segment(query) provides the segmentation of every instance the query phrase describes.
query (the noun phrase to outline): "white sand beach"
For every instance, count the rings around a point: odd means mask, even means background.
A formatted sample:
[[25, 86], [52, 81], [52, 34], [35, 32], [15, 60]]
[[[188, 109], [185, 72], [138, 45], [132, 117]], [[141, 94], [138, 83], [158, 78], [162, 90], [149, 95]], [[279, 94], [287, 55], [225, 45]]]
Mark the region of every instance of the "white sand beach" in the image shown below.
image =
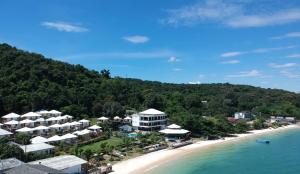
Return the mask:
[[269, 128], [270, 129], [256, 130], [250, 131], [249, 133], [243, 134], [237, 134], [236, 137], [230, 137], [223, 139], [218, 140], [214, 140], [198, 141], [193, 144], [185, 146], [180, 148], [174, 149], [167, 149], [154, 152], [140, 156], [135, 158], [120, 162], [114, 165], [113, 166], [113, 174], [134, 174], [138, 173], [141, 174], [152, 169], [157, 167], [162, 164], [181, 157], [182, 155], [186, 155], [195, 151], [204, 149], [204, 147], [210, 147], [224, 143], [229, 142], [240, 140], [244, 138], [249, 138], [254, 136], [283, 131], [290, 129], [296, 128], [300, 128], [300, 125], [290, 125], [275, 129]]

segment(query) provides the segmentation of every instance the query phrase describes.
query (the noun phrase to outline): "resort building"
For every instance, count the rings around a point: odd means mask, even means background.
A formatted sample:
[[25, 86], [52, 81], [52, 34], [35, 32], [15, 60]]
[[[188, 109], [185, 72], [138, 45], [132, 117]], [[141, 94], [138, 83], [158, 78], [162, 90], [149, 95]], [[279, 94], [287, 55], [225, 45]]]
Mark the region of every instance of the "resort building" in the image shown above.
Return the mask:
[[133, 114], [132, 117], [132, 126], [135, 128], [133, 129], [144, 131], [158, 131], [165, 128], [166, 124], [166, 115], [165, 113], [155, 109], [149, 109], [147, 110], [146, 110], [137, 114]]
[[7, 159], [0, 159], [0, 173], [3, 174], [1, 173], [6, 173], [7, 170], [17, 167], [23, 164], [23, 162], [15, 158], [9, 158]]
[[37, 143], [37, 144], [21, 145], [15, 144], [18, 145], [24, 152], [25, 153], [34, 153], [45, 154], [49, 154], [53, 152], [55, 148], [55, 146], [50, 145], [46, 143]]
[[252, 116], [251, 112], [247, 111], [242, 111], [244, 112], [238, 112], [234, 113], [234, 118], [237, 119], [252, 119], [253, 118], [253, 114]]
[[63, 156], [59, 156], [45, 159], [41, 160], [33, 161], [34, 162], [29, 162], [29, 164], [38, 164], [46, 166], [60, 171], [64, 173], [71, 174], [77, 173], [81, 173], [83, 172], [83, 168], [82, 166], [87, 163], [87, 161], [72, 155], [61, 155]]
[[103, 116], [99, 118], [97, 118], [97, 124], [104, 123], [110, 120], [109, 119], [109, 118]]
[[172, 125], [167, 126], [167, 128], [160, 131], [159, 132], [164, 134], [165, 136], [165, 140], [168, 141], [178, 141], [187, 139], [189, 137], [190, 131], [186, 130], [181, 128], [181, 126], [174, 124], [170, 124]]
[[275, 123], [286, 124], [295, 123], [296, 121], [295, 117], [291, 117], [277, 116], [271, 116], [270, 119], [270, 123]]
[[0, 138], [7, 137], [8, 137], [14, 133], [12, 133], [6, 130], [0, 128]]
[[20, 117], [21, 116], [15, 113], [12, 113], [2, 116], [2, 119], [6, 121], [6, 122], [12, 120], [18, 120]]
[[18, 166], [6, 171], [5, 174], [63, 174], [63, 172], [54, 169], [40, 164], [34, 164], [36, 165], [28, 164], [22, 164]]

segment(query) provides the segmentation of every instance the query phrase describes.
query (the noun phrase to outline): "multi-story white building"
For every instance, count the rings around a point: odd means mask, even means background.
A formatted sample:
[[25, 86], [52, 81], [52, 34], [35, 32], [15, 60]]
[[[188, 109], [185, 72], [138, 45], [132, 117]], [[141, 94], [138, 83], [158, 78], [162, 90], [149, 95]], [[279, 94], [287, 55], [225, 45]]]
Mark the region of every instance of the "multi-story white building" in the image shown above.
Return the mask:
[[132, 124], [133, 128], [137, 130], [148, 131], [158, 131], [164, 129], [166, 126], [166, 115], [165, 113], [155, 109], [149, 109], [147, 110], [146, 110], [137, 114], [133, 114], [132, 117]]

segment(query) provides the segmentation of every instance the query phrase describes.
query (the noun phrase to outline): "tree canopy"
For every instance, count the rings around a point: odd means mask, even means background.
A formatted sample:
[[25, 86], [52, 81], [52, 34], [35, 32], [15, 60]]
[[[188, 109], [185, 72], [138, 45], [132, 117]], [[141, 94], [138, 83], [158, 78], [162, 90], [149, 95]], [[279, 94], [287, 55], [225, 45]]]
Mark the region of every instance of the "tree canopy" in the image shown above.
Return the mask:
[[[282, 90], [272, 89], [265, 89], [246, 85], [216, 84], [203, 84], [197, 85], [164, 83], [152, 81], [115, 77], [110, 77], [110, 70], [103, 70], [99, 72], [94, 70], [89, 70], [80, 65], [73, 65], [46, 58], [39, 54], [23, 51], [6, 44], [0, 44], [0, 114], [3, 115], [11, 112], [22, 113], [44, 109], [57, 109], [76, 117], [97, 117], [105, 115], [111, 117], [117, 115], [122, 116], [126, 110], [142, 110], [151, 107], [165, 111], [168, 115], [170, 119], [179, 124], [184, 124], [191, 129], [200, 129], [197, 131], [209, 134], [206, 129], [211, 123], [204, 120], [199, 116], [211, 116], [222, 115], [223, 117], [230, 116], [237, 111], [247, 110], [262, 117], [278, 114], [276, 115], [295, 116], [300, 118], [300, 95], [295, 93]], [[205, 125], [201, 128], [188, 124], [196, 120]], [[218, 125], [220, 130], [228, 126], [219, 118], [215, 118], [220, 120], [222, 124]], [[243, 129], [245, 125], [239, 122], [239, 128]], [[187, 123], [179, 122], [183, 120]]]

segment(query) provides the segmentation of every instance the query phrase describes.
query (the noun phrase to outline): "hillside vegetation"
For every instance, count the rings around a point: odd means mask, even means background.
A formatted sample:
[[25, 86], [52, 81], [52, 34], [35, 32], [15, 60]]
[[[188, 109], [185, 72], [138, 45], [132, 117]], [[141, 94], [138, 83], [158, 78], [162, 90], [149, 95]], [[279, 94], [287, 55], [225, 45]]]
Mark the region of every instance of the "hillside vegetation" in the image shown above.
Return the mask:
[[111, 117], [117, 115], [123, 115], [126, 110], [135, 110], [139, 111], [143, 109], [152, 107], [166, 112], [173, 121], [178, 122], [187, 118], [192, 119], [201, 116], [229, 116], [237, 111], [248, 110], [258, 115], [267, 116], [274, 114], [278, 115], [295, 116], [300, 117], [300, 95], [295, 93], [282, 90], [266, 89], [250, 86], [242, 85], [220, 84], [203, 84], [199, 85], [177, 84], [172, 84], [134, 79], [128, 79], [116, 77], [111, 79], [107, 70], [100, 72], [89, 70], [80, 65], [73, 65], [50, 59], [46, 59], [42, 55], [19, 50], [6, 44], [0, 44], [0, 114], [3, 115], [11, 112], [22, 113], [44, 109], [57, 109], [74, 116], [79, 117], [98, 117], [103, 115]]

